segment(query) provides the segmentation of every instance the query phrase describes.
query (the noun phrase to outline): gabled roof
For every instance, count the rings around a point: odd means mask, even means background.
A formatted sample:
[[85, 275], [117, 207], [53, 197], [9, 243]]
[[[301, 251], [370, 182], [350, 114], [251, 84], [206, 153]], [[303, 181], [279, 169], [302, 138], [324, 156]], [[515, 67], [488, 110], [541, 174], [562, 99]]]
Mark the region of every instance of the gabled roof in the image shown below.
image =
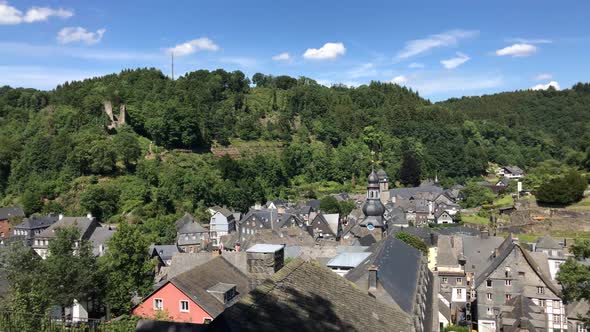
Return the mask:
[[322, 331], [332, 332], [339, 331], [413, 331], [412, 317], [396, 307], [381, 303], [353, 285], [348, 281], [315, 262], [305, 262], [299, 258], [290, 263], [213, 321], [210, 331], [254, 331], [258, 332], [295, 331], [301, 332]]
[[150, 244], [149, 251], [151, 256], [157, 255], [163, 260], [171, 260], [174, 254], [180, 252], [180, 251], [176, 245], [156, 245], [152, 244], [151, 246]]
[[[169, 281], [193, 301], [196, 303], [212, 317], [215, 317], [222, 313], [225, 309], [235, 303], [238, 299], [246, 294], [250, 291], [250, 285], [248, 277], [221, 256], [215, 258], [175, 277]], [[236, 285], [237, 295], [233, 300], [225, 304], [221, 302], [214, 295], [207, 291], [220, 283]], [[168, 283], [166, 282], [145, 298], [148, 298]]]
[[519, 175], [525, 174], [524, 173], [524, 172], [520, 167], [516, 166], [504, 166], [503, 168], [512, 174]]
[[181, 228], [186, 224], [191, 223], [195, 221], [194, 217], [189, 213], [185, 213], [182, 217], [178, 219], [175, 223], [177, 231]]
[[487, 279], [489, 275], [497, 269], [513, 250], [520, 250], [526, 261], [544, 283], [555, 295], [559, 295], [560, 291], [551, 280], [549, 276], [546, 275], [541, 267], [527, 250], [522, 248], [519, 244], [514, 242], [512, 236], [509, 235], [498, 249], [499, 253], [492, 261], [490, 265], [480, 274], [476, 276], [475, 285], [476, 289], [480, 285]]
[[15, 217], [25, 217], [24, 211], [19, 207], [2, 207], [4, 208], [0, 208], [0, 220], [6, 220]]
[[368, 268], [374, 266], [378, 268], [378, 279], [380, 284], [394, 302], [406, 312], [412, 313], [413, 309], [414, 301], [418, 286], [419, 280], [419, 276], [422, 263], [422, 255], [420, 251], [397, 239], [392, 236], [389, 236], [371, 248], [372, 254], [364, 261], [346, 274], [345, 278], [356, 283], [362, 281], [363, 277], [368, 273]]
[[21, 229], [28, 229], [28, 230], [48, 227], [54, 223], [58, 221], [58, 216], [49, 215], [47, 216], [32, 216], [23, 220], [23, 221], [14, 228]]
[[54, 238], [56, 235], [55, 230], [59, 228], [75, 226], [79, 231], [81, 237], [85, 235], [91, 226], [96, 222], [94, 218], [82, 217], [63, 217], [63, 218], [54, 223], [43, 231], [36, 237], [45, 238]]
[[319, 220], [319, 222], [326, 224], [334, 235], [334, 236], [338, 236], [339, 234], [339, 214], [326, 214], [320, 213], [315, 217], [314, 221], [315, 223], [315, 220]]
[[213, 211], [221, 213], [224, 216], [229, 218], [229, 217], [233, 215], [233, 213], [228, 209], [224, 207], [215, 206], [210, 208]]
[[181, 234], [196, 233], [205, 233], [209, 232], [209, 230], [203, 227], [199, 222], [194, 221], [192, 222], [186, 223], [181, 226], [177, 231], [177, 232]]
[[536, 243], [536, 248], [541, 249], [563, 249], [563, 246], [562, 246], [553, 238], [549, 236], [545, 236], [543, 237], [538, 239]]

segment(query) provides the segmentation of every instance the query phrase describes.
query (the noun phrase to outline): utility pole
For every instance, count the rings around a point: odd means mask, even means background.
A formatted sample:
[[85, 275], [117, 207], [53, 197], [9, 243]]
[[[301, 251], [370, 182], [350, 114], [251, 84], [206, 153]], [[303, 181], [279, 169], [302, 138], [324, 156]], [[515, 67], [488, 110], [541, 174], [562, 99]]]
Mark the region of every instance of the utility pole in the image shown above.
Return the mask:
[[175, 53], [171, 52], [171, 64], [172, 80], [174, 80], [174, 54]]

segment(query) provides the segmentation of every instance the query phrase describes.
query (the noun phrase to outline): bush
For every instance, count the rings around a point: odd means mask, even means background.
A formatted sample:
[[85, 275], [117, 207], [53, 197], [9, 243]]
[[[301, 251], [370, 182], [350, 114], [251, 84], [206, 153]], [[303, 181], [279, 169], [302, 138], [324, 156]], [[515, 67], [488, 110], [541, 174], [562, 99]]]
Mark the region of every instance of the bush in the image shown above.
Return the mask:
[[539, 202], [550, 204], [563, 204], [565, 205], [573, 203], [583, 198], [583, 194], [587, 186], [587, 181], [577, 171], [572, 171], [564, 176], [554, 178], [542, 184], [537, 193], [536, 197]]
[[421, 251], [422, 251], [423, 254], [427, 255], [428, 253], [428, 248], [426, 244], [418, 237], [405, 232], [400, 232], [396, 233], [395, 238], [400, 240], [413, 247]]

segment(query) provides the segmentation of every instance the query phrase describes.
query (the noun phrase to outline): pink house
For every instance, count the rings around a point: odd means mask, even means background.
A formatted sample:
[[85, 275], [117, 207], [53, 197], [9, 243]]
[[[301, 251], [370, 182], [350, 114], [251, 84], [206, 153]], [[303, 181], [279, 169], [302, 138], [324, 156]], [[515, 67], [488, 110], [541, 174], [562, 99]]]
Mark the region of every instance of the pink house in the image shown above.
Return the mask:
[[250, 284], [247, 276], [222, 257], [221, 255], [208, 262], [198, 266], [193, 269], [181, 274], [166, 282], [145, 298], [132, 310], [132, 314], [147, 318], [153, 318], [161, 315], [165, 315], [175, 322], [184, 322], [201, 324], [209, 322], [238, 300], [242, 296], [250, 291]]

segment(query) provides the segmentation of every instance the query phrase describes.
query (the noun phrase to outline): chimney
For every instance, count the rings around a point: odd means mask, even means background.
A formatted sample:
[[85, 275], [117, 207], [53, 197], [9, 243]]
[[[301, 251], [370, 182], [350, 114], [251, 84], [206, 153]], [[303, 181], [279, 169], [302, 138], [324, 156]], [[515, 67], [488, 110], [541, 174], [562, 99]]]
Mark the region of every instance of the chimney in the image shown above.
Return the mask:
[[494, 258], [499, 256], [500, 254], [499, 248], [495, 248], [494, 251], [494, 256], [493, 256]]
[[240, 252], [241, 250], [241, 246], [239, 242], [236, 242], [234, 248], [236, 252]]
[[369, 291], [376, 290], [378, 282], [378, 275], [377, 277], [378, 271], [378, 267], [373, 265], [374, 266], [369, 267], [368, 272], [369, 270], [368, 283], [368, 289]]
[[58, 217], [58, 220], [62, 220], [64, 216], [64, 215], [60, 213]]
[[483, 239], [488, 239], [489, 237], [489, 231], [486, 229], [485, 229], [481, 231], [480, 237]]

